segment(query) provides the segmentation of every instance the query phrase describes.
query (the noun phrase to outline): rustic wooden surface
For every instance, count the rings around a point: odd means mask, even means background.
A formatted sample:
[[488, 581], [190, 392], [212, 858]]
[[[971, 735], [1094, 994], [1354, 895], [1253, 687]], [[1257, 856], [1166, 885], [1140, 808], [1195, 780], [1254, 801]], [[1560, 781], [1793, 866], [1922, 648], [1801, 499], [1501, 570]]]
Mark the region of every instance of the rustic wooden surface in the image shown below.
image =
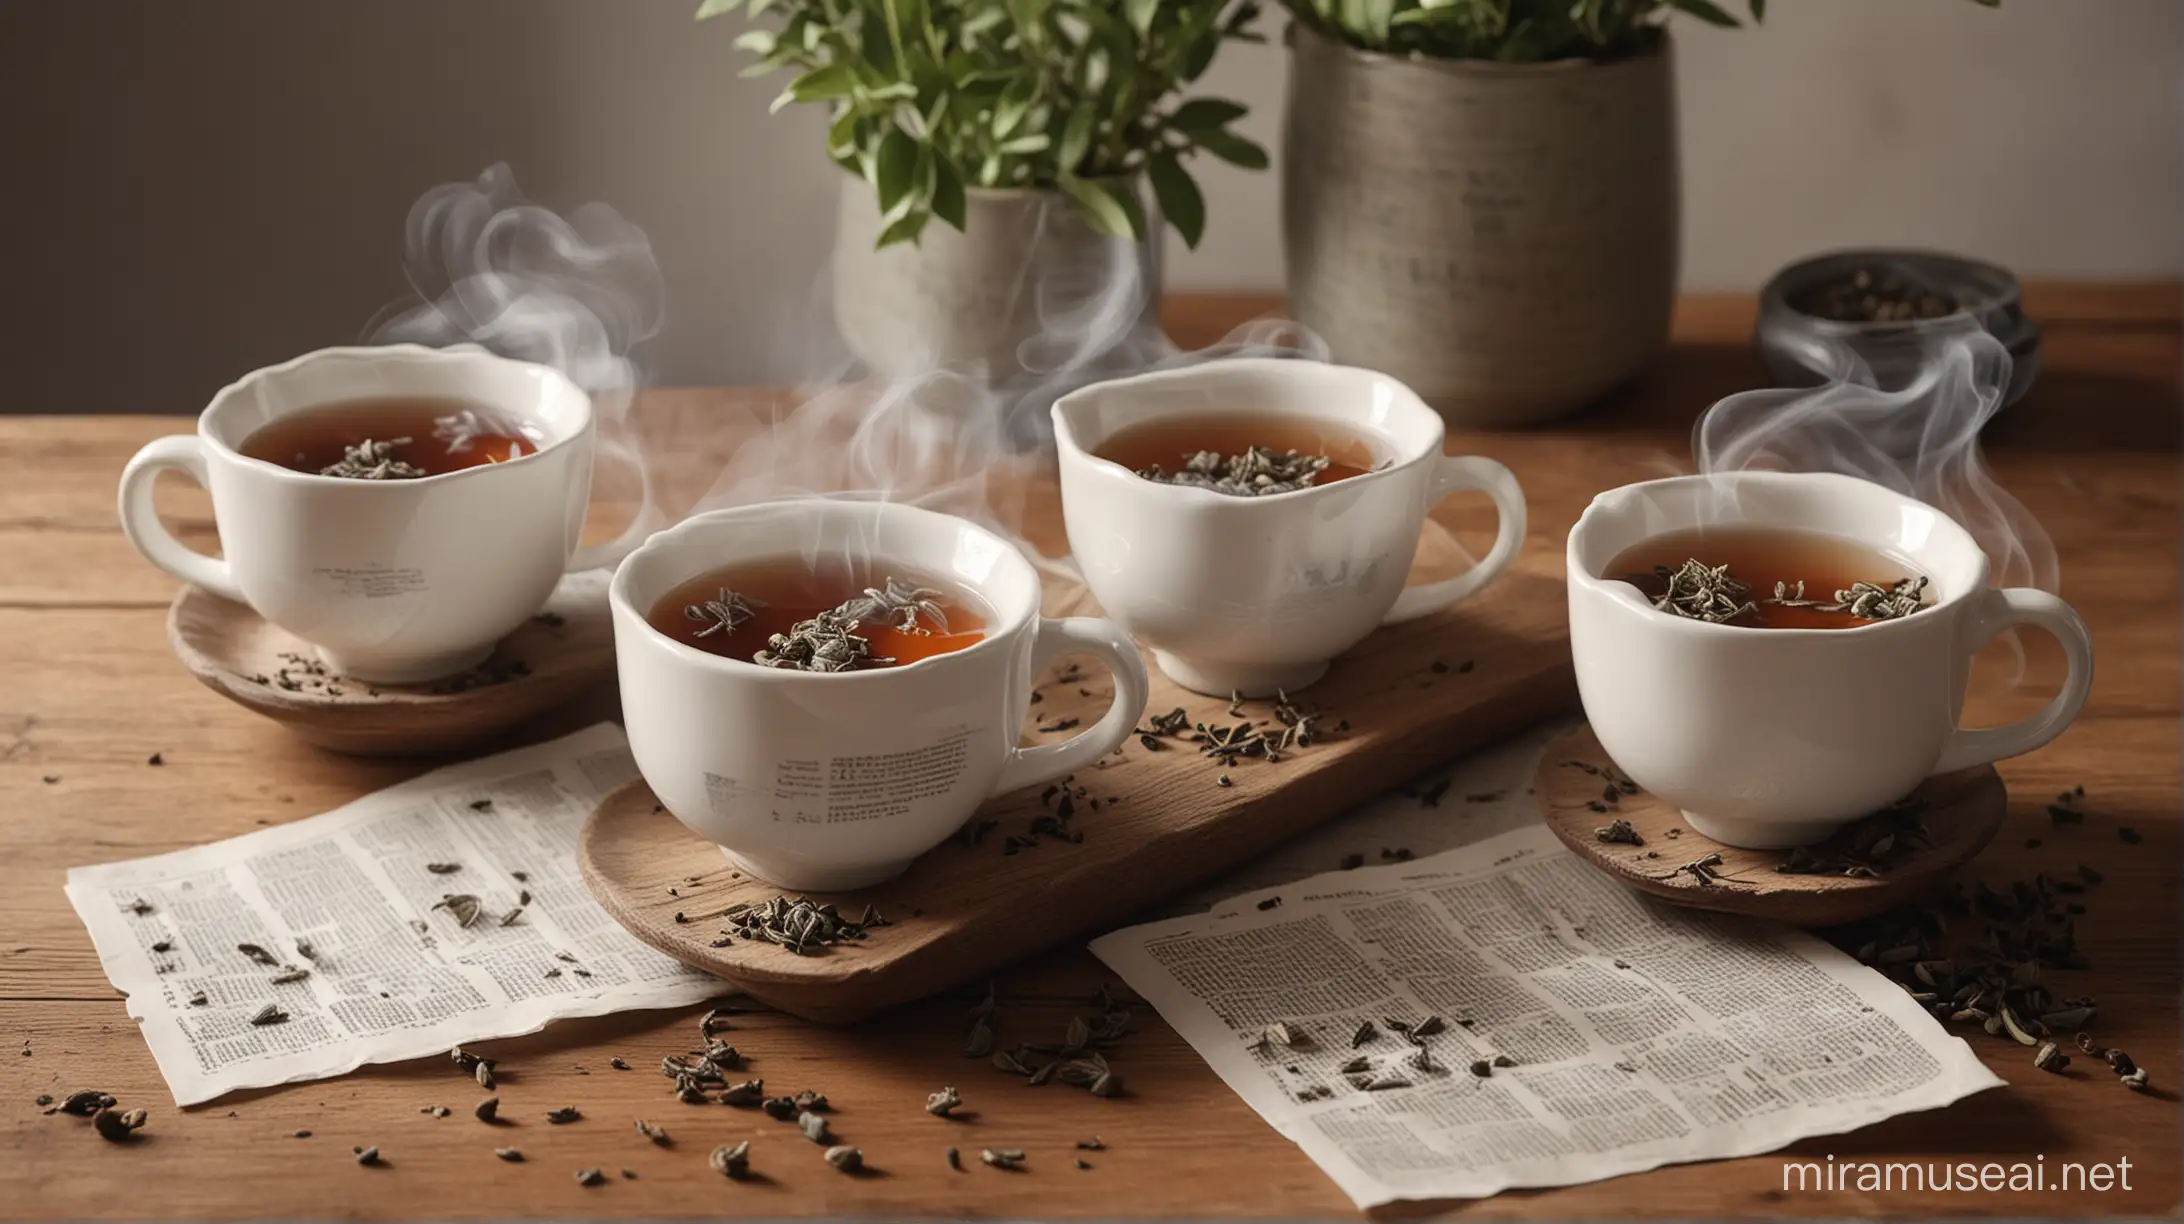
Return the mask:
[[[1345, 810], [1347, 796], [1370, 793], [1576, 705], [1563, 586], [1542, 558], [1531, 558], [1455, 608], [1376, 632], [1336, 661], [1328, 676], [1292, 697], [1300, 708], [1320, 710], [1319, 739], [1271, 761], [1248, 757], [1224, 768], [1186, 740], [1155, 736], [1151, 748], [1134, 736], [1066, 786], [1077, 843], [1041, 838], [1009, 855], [1004, 840], [1031, 834], [1034, 819], [1053, 816], [1064, 800], [1049, 787], [999, 796], [973, 819], [994, 823], [977, 842], [948, 841], [918, 859], [904, 875], [866, 891], [816, 896], [854, 919], [872, 905], [893, 924], [812, 957], [741, 939], [720, 948], [721, 914], [737, 902], [760, 903], [780, 891], [731, 868], [716, 845], [685, 829], [640, 780], [611, 795], [584, 828], [577, 854], [587, 886], [622, 925], [656, 948], [794, 1014], [831, 1022], [849, 1020], [993, 973], [1035, 951], [1114, 928], [1138, 909], [1265, 851]], [[1149, 665], [1151, 693], [1144, 720], [1180, 708], [1197, 724], [1230, 727], [1246, 720], [1275, 735], [1274, 702], [1253, 699], [1238, 707], [1182, 689]], [[1103, 673], [1056, 681], [1049, 670], [1032, 709], [1035, 739], [1038, 725], [1090, 725], [1110, 704], [1112, 685]]]
[[[616, 1054], [641, 1067], [695, 1038], [694, 1012], [572, 1021], [489, 1050], [510, 1073], [500, 1095], [521, 1127], [488, 1134], [462, 1112], [475, 1091], [438, 1058], [238, 1097], [179, 1116], [60, 890], [67, 866], [174, 850], [330, 808], [415, 773], [416, 765], [326, 755], [197, 685], [169, 654], [161, 624], [174, 585], [133, 554], [114, 523], [113, 483], [135, 447], [184, 423], [159, 418], [0, 418], [0, 898], [0, 1033], [29, 1054], [0, 1053], [0, 1213], [10, 1217], [636, 1217], [800, 1214], [1349, 1217], [1348, 1203], [1288, 1141], [1261, 1122], [1154, 1016], [1113, 1054], [1134, 1095], [1114, 1101], [1020, 1085], [958, 1056], [964, 996], [908, 1006], [849, 1029], [756, 1015], [733, 1035], [771, 1085], [813, 1085], [837, 1102], [837, 1129], [864, 1147], [882, 1174], [857, 1180], [834, 1173], [778, 1122], [668, 1101], [656, 1074], [605, 1069]], [[2092, 970], [2054, 975], [2057, 993], [2099, 995], [2104, 1039], [2133, 1051], [2161, 1092], [2134, 1096], [2103, 1076], [2036, 1072], [2019, 1046], [1974, 1040], [2009, 1087], [1781, 1153], [1415, 1210], [1492, 1218], [2174, 1214], [2178, 1208], [2179, 370], [2184, 358], [2176, 285], [2121, 288], [2031, 286], [2025, 307], [2046, 328], [2041, 382], [1989, 432], [1991, 466], [2056, 537], [2067, 595], [2088, 621], [2102, 663], [2084, 717], [2048, 749], [2002, 764], [2012, 797], [2009, 825], [1971, 873], [2006, 881], [2103, 846], [2112, 869], [2078, 929]], [[1573, 517], [1597, 489], [1685, 464], [1692, 417], [1721, 395], [1760, 384], [1748, 299], [1703, 297], [1681, 303], [1674, 350], [1661, 367], [1596, 411], [1550, 430], [1453, 436], [1450, 445], [1510, 464], [1532, 500], [1531, 554], [1556, 557]], [[1799, 1159], [1957, 1162], [2130, 1160], [2129, 1191], [1784, 1193], [1782, 1162]], [[998, 976], [1003, 1043], [1057, 1034], [1104, 975], [1083, 951], [1044, 955]], [[717, 420], [746, 400], [720, 391], [672, 391], [649, 396], [642, 418], [667, 466], [702, 487], [719, 465]], [[146, 1140], [125, 1150], [104, 1144], [73, 1119], [40, 1116], [33, 1096], [95, 1086], [152, 1109]], [[1984, 722], [2024, 716], [2055, 691], [2059, 653], [2035, 640], [2023, 688], [2006, 692], [2007, 657], [1975, 677], [1974, 715]], [[1183, 342], [1203, 345], [1274, 302], [1237, 297], [1177, 303], [1170, 327]], [[945, 1145], [1026, 1147], [1036, 1172], [948, 1171], [940, 1156]], [[731, 1186], [704, 1167], [703, 1152], [728, 1137], [751, 1137], [764, 1182]], [[2091, 813], [2058, 859], [2043, 800], [2083, 783]], [[213, 531], [203, 498], [164, 488], [161, 501], [184, 538], [207, 547]], [[977, 1120], [948, 1125], [921, 1112], [925, 1092], [957, 1082]], [[593, 1163], [641, 1175], [586, 1191], [570, 1173]], [[527, 1120], [565, 1102], [583, 1107], [587, 1122], [550, 1129]], [[632, 1116], [670, 1125], [678, 1145], [656, 1149], [632, 1132]], [[357, 1168], [347, 1154], [355, 1143], [381, 1145], [389, 1167]], [[1073, 1170], [1071, 1144], [1097, 1132], [1109, 1147]], [[531, 1159], [502, 1166], [489, 1148], [515, 1141]], [[1487, 514], [1445, 514], [1483, 539]], [[545, 734], [597, 717], [597, 708], [571, 710]], [[2144, 835], [2128, 855], [2113, 845], [2120, 825]], [[443, 1121], [417, 1111], [435, 1102], [458, 1110]]]
[[[1788, 851], [1745, 849], [1717, 842], [1690, 828], [1682, 810], [1643, 791], [1631, 792], [1609, 780], [1621, 777], [1588, 725], [1580, 725], [1548, 743], [1535, 776], [1534, 790], [1545, 824], [1563, 843], [1627, 885], [1679, 905], [1814, 928], [1852, 922], [1928, 896], [1947, 873], [1973, 859], [1992, 841], [2008, 814], [2007, 793], [1994, 767], [1986, 765], [1928, 779], [1908, 799], [1927, 805], [1917, 818], [1928, 835], [1924, 844], [1907, 838], [1886, 857], [1885, 871], [1867, 875], [1781, 873]], [[1626, 820], [1642, 843], [1602, 842], [1596, 831], [1617, 819]], [[1721, 856], [1710, 880], [1677, 869], [1711, 854]], [[2128, 849], [2118, 841], [2098, 847], [2111, 857]]]
[[524, 722], [584, 696], [613, 675], [613, 639], [601, 582], [586, 578], [563, 583], [541, 613], [501, 641], [490, 659], [467, 673], [426, 684], [384, 685], [313, 678], [307, 668], [316, 657], [307, 643], [270, 624], [249, 608], [188, 585], [176, 595], [167, 618], [168, 638], [178, 661], [208, 688], [277, 723], [308, 743], [353, 755], [394, 756], [454, 752], [492, 739]]

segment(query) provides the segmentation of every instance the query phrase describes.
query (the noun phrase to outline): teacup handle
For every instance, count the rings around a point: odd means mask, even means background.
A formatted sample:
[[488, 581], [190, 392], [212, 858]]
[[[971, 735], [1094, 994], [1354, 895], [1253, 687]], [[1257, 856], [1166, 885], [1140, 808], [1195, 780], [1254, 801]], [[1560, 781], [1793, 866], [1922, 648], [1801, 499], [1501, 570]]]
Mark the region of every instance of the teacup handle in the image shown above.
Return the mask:
[[1441, 581], [1404, 589], [1381, 624], [1393, 624], [1442, 610], [1464, 599], [1496, 578], [1514, 560], [1527, 531], [1527, 503], [1516, 477], [1505, 465], [1483, 456], [1442, 457], [1429, 494], [1429, 508], [1454, 493], [1464, 491], [1485, 492], [1498, 511], [1497, 537], [1489, 553], [1463, 574]]
[[184, 472], [201, 486], [210, 487], [201, 439], [192, 435], [173, 435], [154, 440], [139, 450], [126, 465], [119, 485], [118, 512], [126, 537], [148, 561], [173, 576], [233, 602], [247, 604], [227, 561], [196, 552], [179, 542], [159, 519], [154, 501], [154, 483], [158, 472], [167, 468]]
[[2089, 633], [2075, 609], [2054, 595], [2030, 587], [1986, 591], [1980, 595], [1965, 628], [1964, 654], [1967, 658], [2004, 629], [2025, 625], [2047, 631], [2063, 646], [2068, 670], [2061, 690], [2039, 714], [2006, 726], [1988, 729], [1956, 729], [1933, 772], [1947, 773], [2029, 753], [2056, 738], [2078, 715], [2090, 691], [2093, 674], [2093, 657]]
[[1090, 765], [1119, 746], [1137, 724], [1148, 699], [1148, 677], [1143, 661], [1131, 639], [1114, 622], [1093, 618], [1042, 619], [1032, 650], [1032, 671], [1035, 675], [1051, 659], [1070, 650], [1082, 650], [1102, 659], [1113, 677], [1114, 695], [1108, 713], [1093, 726], [1062, 742], [1030, 748], [1012, 748], [994, 792], [1000, 794], [1046, 783]]
[[659, 529], [661, 515], [656, 512], [650, 469], [633, 450], [601, 443], [599, 453], [631, 462], [639, 472], [641, 500], [639, 510], [629, 525], [615, 539], [575, 549], [565, 565], [565, 574], [574, 575], [597, 569], [612, 569]]

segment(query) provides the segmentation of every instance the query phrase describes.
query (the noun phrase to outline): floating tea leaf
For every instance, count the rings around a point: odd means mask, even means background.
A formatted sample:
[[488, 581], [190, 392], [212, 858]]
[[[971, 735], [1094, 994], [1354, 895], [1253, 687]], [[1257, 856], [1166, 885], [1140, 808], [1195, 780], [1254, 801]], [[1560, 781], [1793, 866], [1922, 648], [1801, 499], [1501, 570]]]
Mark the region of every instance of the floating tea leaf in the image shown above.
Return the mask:
[[1137, 476], [1150, 481], [1206, 489], [1231, 496], [1252, 497], [1292, 492], [1310, 487], [1331, 462], [1330, 457], [1301, 454], [1294, 449], [1279, 453], [1268, 447], [1248, 446], [1243, 453], [1225, 456], [1215, 451], [1201, 450], [1191, 456], [1180, 471], [1169, 475], [1157, 463], [1135, 471]]
[[[866, 588], [862, 597], [849, 600], [838, 607], [836, 613], [851, 620], [886, 624], [900, 632], [924, 635], [936, 632], [945, 635], [949, 633], [948, 621], [941, 602], [945, 594], [937, 589], [916, 587], [890, 575], [883, 590]], [[930, 628], [919, 624], [920, 617], [930, 623]]]
[[705, 637], [716, 633], [729, 634], [756, 615], [757, 610], [766, 606], [764, 603], [723, 588], [715, 599], [685, 606], [684, 614], [687, 619], [704, 623], [705, 627], [695, 631], [694, 636]]
[[1710, 567], [1692, 557], [1677, 568], [1656, 567], [1655, 576], [1666, 581], [1666, 591], [1653, 603], [1656, 609], [1681, 617], [1719, 624], [1758, 609], [1748, 598], [1749, 589], [1747, 585], [1729, 576], [1727, 565]]
[[771, 635], [766, 648], [754, 653], [752, 661], [762, 666], [791, 670], [823, 672], [839, 672], [853, 670], [863, 664], [888, 664], [896, 661], [890, 657], [873, 657], [869, 640], [854, 633], [860, 622], [843, 616], [837, 611], [825, 611], [793, 625], [788, 633]]
[[384, 440], [365, 439], [353, 445], [345, 445], [341, 459], [320, 469], [318, 475], [365, 480], [417, 479], [431, 475], [426, 469], [393, 457], [395, 450], [412, 444], [413, 438], [405, 436]]

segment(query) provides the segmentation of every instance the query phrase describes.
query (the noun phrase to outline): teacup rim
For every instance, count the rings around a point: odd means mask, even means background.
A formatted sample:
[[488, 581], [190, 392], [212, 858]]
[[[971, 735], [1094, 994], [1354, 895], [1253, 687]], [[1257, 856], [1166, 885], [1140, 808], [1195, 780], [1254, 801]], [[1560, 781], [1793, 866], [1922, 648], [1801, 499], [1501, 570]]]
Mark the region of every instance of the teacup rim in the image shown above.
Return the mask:
[[[412, 343], [401, 344], [329, 346], [305, 352], [282, 362], [248, 371], [216, 392], [197, 416], [196, 434], [202, 443], [228, 460], [277, 479], [352, 489], [393, 490], [414, 489], [526, 466], [574, 442], [592, 424], [595, 412], [589, 395], [563, 372], [545, 364], [502, 356], [473, 343], [440, 348]], [[256, 385], [319, 361], [387, 357], [436, 361], [482, 359], [538, 371], [550, 382], [559, 382], [583, 407], [583, 419], [574, 428], [536, 447], [530, 453], [510, 460], [401, 480], [356, 480], [294, 470], [244, 453], [210, 426], [212, 416], [234, 397]]]
[[879, 514], [899, 514], [950, 521], [957, 530], [967, 529], [983, 534], [1000, 546], [1005, 565], [1019, 566], [1035, 592], [1043, 590], [1036, 570], [1014, 545], [982, 525], [962, 517], [900, 503], [868, 499], [801, 497], [767, 501], [700, 512], [651, 535], [618, 564], [608, 587], [610, 611], [629, 614], [640, 624], [647, 640], [668, 649], [675, 659], [759, 683], [869, 683], [935, 669], [927, 665], [963, 666], [976, 657], [1007, 648], [1014, 635], [1042, 615], [1036, 597], [1028, 610], [1012, 618], [982, 591], [977, 593], [1005, 623], [989, 628], [978, 643], [900, 665], [858, 671], [826, 672], [766, 667], [700, 650], [662, 633], [628, 593], [639, 558], [649, 550], [658, 551], [720, 522], [812, 508], [871, 507]]
[[[1232, 507], [1279, 505], [1333, 493], [1440, 459], [1446, 443], [1446, 421], [1409, 386], [1393, 376], [1371, 368], [1299, 358], [1261, 357], [1233, 357], [1165, 369], [1153, 370], [1090, 384], [1059, 397], [1050, 409], [1058, 449], [1105, 470], [1124, 476], [1151, 496], [1178, 498], [1181, 502]], [[1143, 479], [1124, 465], [1102, 457], [1078, 441], [1068, 415], [1076, 405], [1094, 397], [1147, 385], [1186, 381], [1221, 369], [1290, 370], [1303, 365], [1338, 375], [1363, 376], [1388, 382], [1401, 390], [1403, 400], [1428, 423], [1434, 437], [1414, 455], [1333, 483], [1255, 497], [1239, 497], [1189, 485], [1169, 484]]]
[[[1934, 514], [1942, 527], [1977, 558], [1980, 581], [1940, 598], [1922, 613], [1845, 628], [1767, 628], [1726, 624], [1668, 615], [1655, 616], [1650, 621], [1669, 632], [1760, 634], [1768, 640], [1853, 639], [1861, 635], [1907, 631], [1930, 615], [1959, 604], [1984, 588], [1992, 563], [1969, 531], [1939, 507], [1862, 477], [1832, 472], [1745, 471], [1713, 474], [1693, 473], [1633, 482], [1596, 493], [1569, 530], [1565, 551], [1567, 580], [1575, 586], [1608, 595], [1610, 584], [1630, 585], [1595, 574], [1576, 564], [1574, 553], [1588, 520], [1602, 511], [1602, 500], [1614, 494], [1673, 484], [1690, 484], [1724, 479], [1762, 483], [1844, 483], [1883, 494], [1897, 502], [1919, 506]], [[1633, 610], [1653, 612], [1648, 606]]]

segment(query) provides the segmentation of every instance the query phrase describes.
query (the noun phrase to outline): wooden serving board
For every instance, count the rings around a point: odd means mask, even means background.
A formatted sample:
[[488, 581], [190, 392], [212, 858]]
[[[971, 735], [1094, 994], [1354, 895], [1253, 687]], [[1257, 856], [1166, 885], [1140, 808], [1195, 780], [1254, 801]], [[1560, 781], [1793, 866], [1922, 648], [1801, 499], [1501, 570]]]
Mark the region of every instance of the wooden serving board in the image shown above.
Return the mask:
[[[975, 978], [1056, 942], [1122, 921], [1140, 907], [1239, 862], [1433, 766], [1575, 705], [1563, 583], [1541, 567], [1517, 568], [1476, 597], [1446, 613], [1379, 631], [1337, 662], [1326, 678], [1291, 699], [1321, 709], [1323, 739], [1272, 762], [1252, 757], [1224, 767], [1186, 739], [1163, 738], [1150, 750], [1138, 738], [1075, 777], [1069, 788], [1080, 843], [1043, 836], [1013, 855], [1005, 848], [1062, 800], [1033, 789], [995, 798], [966, 829], [995, 822], [975, 844], [960, 836], [925, 854], [901, 878], [856, 894], [814, 895], [854, 920], [870, 903], [892, 922], [863, 940], [802, 957], [769, 943], [737, 940], [718, 948], [726, 907], [780, 894], [733, 868], [717, 846], [698, 837], [663, 810], [641, 780], [611, 794], [583, 829], [577, 853], [586, 884], [609, 912], [638, 938], [783, 1010], [815, 1020], [841, 1023]], [[1045, 679], [1032, 713], [1037, 725], [1098, 717], [1111, 691], [1103, 674]], [[1181, 706], [1196, 724], [1233, 725], [1227, 702], [1183, 691], [1155, 671], [1145, 719]], [[1251, 720], [1273, 720], [1272, 702], [1248, 700], [1241, 709]]]
[[[1586, 724], [1549, 743], [1542, 757], [1534, 788], [1546, 824], [1572, 850], [1624, 884], [1679, 905], [1816, 927], [1835, 925], [1878, 914], [1930, 892], [1947, 872], [1974, 858], [1999, 831], [2008, 806], [2004, 783], [1990, 765], [1927, 779], [1906, 801], [1925, 805], [1915, 816], [1928, 840], [1906, 839], [1876, 860], [1881, 866], [1876, 875], [1786, 874], [1778, 870], [1792, 851], [1743, 849], [1716, 842], [1690, 828], [1681, 810], [1643, 791], [1609, 802], [1605, 793], [1621, 775]], [[1627, 820], [1644, 844], [1601, 842], [1596, 831], [1617, 819]], [[1709, 883], [1676, 868], [1715, 853], [1723, 860], [1711, 869], [1719, 878]], [[1842, 836], [1813, 850], [1825, 856], [1842, 853]]]

